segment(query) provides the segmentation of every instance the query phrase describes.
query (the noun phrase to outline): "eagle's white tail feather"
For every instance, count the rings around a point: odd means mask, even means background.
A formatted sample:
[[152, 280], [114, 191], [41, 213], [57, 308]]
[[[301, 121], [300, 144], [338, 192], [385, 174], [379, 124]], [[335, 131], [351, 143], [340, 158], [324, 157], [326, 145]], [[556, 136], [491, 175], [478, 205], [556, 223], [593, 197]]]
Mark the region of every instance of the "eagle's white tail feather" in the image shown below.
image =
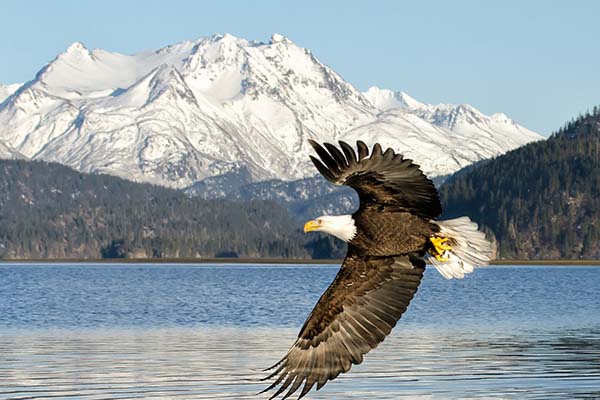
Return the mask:
[[452, 248], [442, 253], [442, 258], [447, 258], [447, 261], [441, 261], [434, 257], [430, 257], [430, 261], [445, 279], [460, 278], [464, 278], [465, 274], [473, 272], [474, 268], [488, 265], [494, 254], [493, 244], [485, 238], [485, 234], [478, 230], [478, 225], [465, 216], [451, 220], [441, 221], [436, 221], [440, 228], [440, 232], [437, 235], [443, 238], [448, 238], [448, 243]]

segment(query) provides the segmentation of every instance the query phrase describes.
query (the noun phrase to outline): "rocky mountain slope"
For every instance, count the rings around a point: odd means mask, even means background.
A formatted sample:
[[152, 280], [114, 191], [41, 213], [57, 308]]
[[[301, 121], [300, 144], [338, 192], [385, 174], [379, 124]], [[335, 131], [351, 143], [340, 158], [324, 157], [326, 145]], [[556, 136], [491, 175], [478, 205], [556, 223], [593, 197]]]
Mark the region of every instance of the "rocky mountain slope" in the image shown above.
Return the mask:
[[84, 172], [113, 174], [128, 179], [182, 188], [207, 178], [247, 170], [249, 183], [277, 179], [288, 181], [314, 176], [315, 171], [307, 156], [310, 151], [306, 138], [329, 141], [362, 139], [367, 142], [378, 141], [418, 161], [426, 173], [433, 177], [449, 174], [476, 161], [503, 153], [540, 137], [501, 114], [487, 116], [468, 105], [424, 105], [403, 93], [373, 88], [363, 94], [321, 62], [307, 49], [298, 46], [285, 37], [275, 34], [268, 43], [249, 41], [228, 35], [218, 35], [180, 43], [157, 50], [125, 55], [100, 49], [90, 50], [80, 43], [75, 43], [38, 72], [35, 78], [19, 87], [3, 85], [0, 95], [5, 98], [0, 105], [0, 158], [23, 157], [60, 163]]

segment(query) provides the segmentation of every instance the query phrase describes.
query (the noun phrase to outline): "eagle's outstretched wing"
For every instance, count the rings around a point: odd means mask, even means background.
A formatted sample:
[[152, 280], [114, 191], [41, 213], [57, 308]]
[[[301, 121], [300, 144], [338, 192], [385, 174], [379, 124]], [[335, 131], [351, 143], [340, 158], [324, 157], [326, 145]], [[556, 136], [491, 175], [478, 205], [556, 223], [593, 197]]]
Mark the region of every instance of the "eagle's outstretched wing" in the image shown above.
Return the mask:
[[316, 167], [325, 178], [334, 184], [350, 186], [358, 192], [362, 208], [383, 206], [390, 209], [404, 210], [426, 219], [433, 219], [440, 215], [442, 210], [436, 189], [432, 181], [425, 176], [418, 166], [409, 159], [404, 159], [402, 155], [396, 153], [389, 147], [384, 153], [379, 143], [374, 144], [370, 157], [368, 147], [363, 141], [357, 141], [358, 155], [352, 147], [343, 141], [339, 142], [341, 150], [333, 144], [325, 143], [321, 145], [312, 140], [308, 140], [321, 160], [311, 156], [310, 157]]
[[364, 258], [350, 246], [347, 255], [333, 282], [321, 297], [304, 324], [296, 341], [283, 359], [268, 370], [275, 369], [266, 379], [274, 379], [274, 383], [262, 392], [279, 387], [271, 399], [288, 390], [283, 398], [287, 398], [304, 384], [299, 398], [303, 397], [316, 383], [318, 390], [328, 381], [349, 370], [353, 364], [361, 363], [364, 355], [384, 340], [408, 306], [420, 283], [425, 267], [424, 261], [416, 255]]

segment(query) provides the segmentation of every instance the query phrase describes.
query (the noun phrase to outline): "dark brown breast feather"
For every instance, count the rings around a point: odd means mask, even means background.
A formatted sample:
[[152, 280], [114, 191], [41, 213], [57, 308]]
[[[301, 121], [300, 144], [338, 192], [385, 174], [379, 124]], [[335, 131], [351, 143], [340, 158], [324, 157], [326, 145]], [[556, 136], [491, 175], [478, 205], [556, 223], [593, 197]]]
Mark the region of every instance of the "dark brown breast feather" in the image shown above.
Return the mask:
[[440, 215], [442, 210], [436, 189], [432, 181], [425, 176], [418, 166], [409, 159], [404, 159], [402, 155], [396, 153], [389, 147], [384, 153], [380, 144], [376, 143], [373, 148], [369, 157], [369, 149], [363, 141], [357, 141], [357, 153], [349, 144], [339, 141], [340, 148], [330, 143], [319, 144], [314, 141], [308, 140], [321, 160], [314, 157], [310, 157], [317, 169], [327, 180], [338, 185], [346, 185], [355, 189], [358, 193], [362, 208], [375, 207], [383, 207], [393, 210], [405, 210], [427, 219], [433, 219]]
[[340, 374], [349, 370], [353, 364], [361, 364], [363, 355], [378, 346], [390, 332], [406, 309], [418, 288], [425, 268], [425, 262], [416, 256], [408, 255], [389, 257], [362, 257], [358, 250], [350, 246], [346, 258], [333, 282], [321, 297], [303, 326], [296, 341], [283, 359], [268, 370], [275, 369], [265, 380], [274, 378], [274, 383], [262, 392], [277, 388], [271, 399], [288, 390], [283, 398], [285, 399], [304, 385], [299, 397], [303, 397], [316, 384], [317, 390]]

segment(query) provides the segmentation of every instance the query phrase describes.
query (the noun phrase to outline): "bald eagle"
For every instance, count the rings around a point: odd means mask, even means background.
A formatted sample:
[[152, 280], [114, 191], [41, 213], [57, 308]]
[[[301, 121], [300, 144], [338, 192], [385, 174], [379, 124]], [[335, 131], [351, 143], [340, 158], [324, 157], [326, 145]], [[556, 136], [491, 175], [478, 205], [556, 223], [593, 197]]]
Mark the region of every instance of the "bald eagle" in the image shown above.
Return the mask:
[[352, 365], [361, 363], [364, 355], [385, 339], [407, 308], [419, 285], [426, 267], [424, 258], [427, 254], [434, 267], [446, 278], [462, 278], [476, 267], [487, 265], [493, 252], [491, 244], [468, 217], [442, 221], [435, 221], [442, 211], [436, 188], [415, 163], [389, 148], [383, 152], [380, 144], [375, 144], [370, 153], [366, 143], [357, 141], [357, 152], [347, 143], [340, 141], [339, 148], [329, 143], [319, 144], [311, 140], [311, 144], [319, 158], [310, 157], [319, 172], [329, 181], [337, 185], [348, 185], [357, 191], [360, 201], [359, 209], [351, 215], [322, 216], [304, 224], [304, 232], [322, 231], [333, 235], [348, 243], [347, 254], [336, 277], [320, 298], [301, 329], [297, 339], [285, 356], [276, 364], [264, 371], [273, 371], [262, 380], [274, 379], [273, 383], [261, 393], [277, 388], [271, 399], [288, 390], [282, 398], [287, 398], [304, 384], [299, 399], [306, 395], [315, 384], [318, 390], [341, 373], [349, 371]]

